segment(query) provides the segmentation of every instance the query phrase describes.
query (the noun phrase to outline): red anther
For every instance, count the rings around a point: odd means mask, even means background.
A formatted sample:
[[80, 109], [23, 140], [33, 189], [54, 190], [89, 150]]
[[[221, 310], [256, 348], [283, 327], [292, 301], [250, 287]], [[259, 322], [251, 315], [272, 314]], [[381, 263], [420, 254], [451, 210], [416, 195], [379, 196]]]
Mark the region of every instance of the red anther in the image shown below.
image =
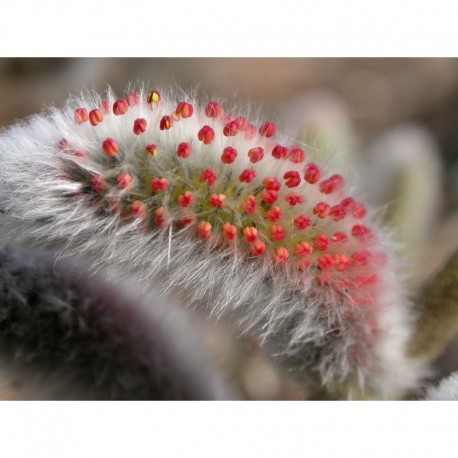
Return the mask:
[[319, 187], [320, 191], [321, 192], [325, 194], [330, 194], [336, 189], [336, 185], [332, 179], [326, 179], [321, 182]]
[[352, 236], [356, 238], [363, 239], [370, 235], [373, 231], [371, 229], [359, 224], [358, 225], [354, 225], [352, 229]]
[[314, 246], [317, 250], [324, 251], [329, 247], [330, 241], [326, 234], [318, 234], [315, 238], [314, 242]]
[[259, 134], [268, 138], [269, 138], [275, 135], [276, 131], [276, 126], [274, 123], [268, 122], [264, 122], [266, 123], [263, 123], [259, 130]]
[[147, 154], [147, 157], [154, 157], [158, 154], [157, 145], [153, 144], [152, 144], [145, 146], [145, 150]]
[[183, 158], [187, 158], [190, 156], [191, 152], [191, 146], [189, 143], [183, 142], [179, 144], [176, 152], [177, 156]]
[[301, 215], [294, 219], [294, 224], [296, 228], [300, 230], [304, 230], [311, 226], [312, 223], [310, 217], [306, 215]]
[[243, 230], [243, 234], [245, 239], [247, 243], [253, 243], [257, 241], [258, 237], [258, 230], [254, 227], [245, 227]]
[[258, 240], [251, 245], [250, 248], [251, 253], [255, 256], [260, 256], [264, 254], [266, 250], [266, 246], [263, 242]]
[[169, 183], [167, 178], [159, 177], [157, 177], [152, 180], [152, 190], [153, 192], [166, 191]]
[[301, 271], [307, 270], [311, 265], [312, 263], [311, 259], [307, 258], [303, 258], [305, 259], [301, 259], [297, 260], [296, 265], [297, 269]]
[[160, 130], [170, 130], [174, 123], [173, 117], [168, 115], [164, 115], [166, 116], [163, 116], [160, 122]]
[[350, 211], [352, 211], [354, 208], [356, 203], [353, 198], [349, 197], [347, 197], [341, 201], [341, 205], [343, 206], [345, 210]]
[[207, 125], [205, 125], [199, 130], [198, 135], [198, 139], [201, 141], [205, 144], [211, 144], [213, 141], [215, 137], [215, 132], [213, 128]]
[[283, 240], [284, 239], [286, 235], [282, 226], [277, 225], [274, 225], [270, 226], [270, 235], [272, 240], [275, 241]]
[[338, 221], [343, 219], [346, 215], [346, 213], [344, 207], [341, 205], [336, 205], [332, 207], [330, 211], [330, 215], [334, 221]]
[[60, 150], [66, 150], [71, 148], [71, 146], [67, 139], [64, 138], [59, 141], [58, 146]]
[[180, 222], [183, 226], [187, 226], [193, 224], [196, 218], [195, 214], [194, 213], [190, 213], [183, 216], [183, 217], [180, 221]]
[[75, 120], [77, 124], [81, 124], [87, 122], [89, 119], [88, 113], [86, 109], [82, 108], [80, 108], [75, 110]]
[[164, 228], [166, 226], [167, 222], [168, 214], [167, 210], [163, 207], [159, 207], [155, 212], [154, 222], [156, 226], [160, 228]]
[[308, 256], [313, 253], [313, 248], [306, 242], [301, 242], [295, 246], [295, 250], [296, 254], [300, 257], [304, 257]]
[[287, 194], [285, 200], [290, 204], [288, 205], [293, 206], [303, 203], [303, 198], [300, 194], [293, 192], [288, 194]]
[[221, 161], [226, 164], [232, 164], [235, 160], [238, 154], [236, 149], [232, 147], [225, 147], [221, 156]]
[[127, 101], [130, 107], [132, 107], [138, 105], [140, 102], [140, 98], [139, 94], [135, 92], [131, 92], [128, 96]]
[[321, 202], [320, 202], [313, 208], [313, 212], [318, 218], [322, 219], [329, 215], [330, 214], [331, 208], [327, 203]]
[[160, 102], [161, 98], [161, 97], [158, 91], [152, 90], [154, 91], [149, 92], [147, 96], [147, 103], [151, 104], [157, 104]]
[[211, 236], [212, 230], [212, 226], [209, 222], [205, 221], [201, 221], [198, 225], [197, 230], [197, 236], [203, 239], [207, 239]]
[[107, 100], [103, 100], [100, 104], [100, 106], [99, 107], [103, 115], [108, 114], [110, 113], [110, 106], [111, 106], [109, 101]]
[[147, 128], [147, 123], [146, 119], [142, 118], [139, 118], [134, 121], [134, 124], [133, 131], [136, 135], [140, 135], [140, 134], [145, 132]]
[[92, 126], [96, 126], [101, 122], [103, 121], [103, 116], [100, 110], [96, 109], [93, 109], [89, 114], [89, 119]]
[[92, 187], [95, 192], [101, 192], [105, 191], [107, 186], [106, 181], [102, 176], [98, 175], [97, 175], [93, 177], [92, 182]]
[[185, 191], [183, 195], [178, 196], [178, 201], [181, 207], [186, 208], [187, 208], [195, 202], [194, 196], [192, 192], [190, 191]]
[[217, 176], [215, 172], [211, 169], [205, 169], [203, 173], [201, 174], [200, 178], [200, 182], [205, 182], [209, 186], [213, 186], [217, 180]]
[[334, 261], [332, 256], [329, 254], [325, 254], [325, 255], [318, 259], [317, 261], [319, 265], [322, 270], [326, 270], [330, 268], [334, 265]]
[[268, 177], [264, 179], [262, 183], [266, 190], [270, 191], [274, 191], [278, 192], [280, 190], [281, 186], [281, 184], [276, 178], [272, 177]]
[[256, 134], [256, 128], [254, 125], [250, 124], [249, 123], [247, 127], [246, 127], [244, 139], [253, 139]]
[[175, 113], [179, 116], [183, 118], [188, 118], [192, 116], [193, 112], [193, 105], [187, 102], [180, 102], [177, 107]]
[[224, 111], [221, 105], [216, 102], [212, 101], [207, 104], [207, 105], [205, 109], [205, 113], [207, 117], [214, 118], [222, 118], [224, 115]]
[[344, 243], [348, 241], [348, 236], [344, 233], [339, 231], [333, 234], [332, 241], [334, 243]]
[[260, 195], [262, 200], [267, 203], [270, 204], [272, 204], [278, 200], [278, 192], [273, 190], [265, 190], [267, 191], [263, 191]]
[[145, 219], [146, 215], [146, 206], [143, 202], [138, 200], [134, 200], [131, 205], [131, 213], [136, 217], [140, 219]]
[[366, 209], [363, 203], [355, 203], [354, 208], [353, 206], [352, 212], [354, 217], [359, 219], [363, 218], [366, 214]]
[[266, 212], [266, 215], [270, 222], [276, 222], [282, 218], [282, 213], [280, 208], [276, 206], [273, 206], [271, 209]]
[[273, 260], [278, 263], [281, 264], [285, 263], [288, 259], [289, 258], [289, 254], [288, 250], [284, 247], [277, 247], [279, 248], [275, 248], [274, 253]]
[[264, 149], [261, 147], [257, 147], [250, 149], [248, 152], [248, 157], [250, 158], [250, 162], [252, 163], [256, 163], [262, 160], [264, 156]]
[[343, 185], [344, 181], [342, 177], [339, 175], [334, 175], [329, 178], [330, 179], [323, 180], [320, 184], [320, 191], [325, 194], [330, 194]]
[[287, 187], [291, 188], [299, 186], [301, 182], [301, 178], [299, 173], [295, 171], [289, 171], [285, 173], [283, 177], [286, 181], [285, 183]]
[[272, 152], [272, 156], [276, 159], [286, 159], [288, 156], [288, 148], [278, 144], [273, 148]]
[[209, 198], [210, 204], [212, 207], [217, 208], [222, 208], [225, 206], [226, 200], [226, 196], [223, 194], [211, 194]]
[[113, 113], [116, 115], [124, 115], [128, 110], [129, 109], [129, 105], [127, 101], [123, 99], [118, 99], [120, 100], [115, 101], [113, 105]]
[[242, 208], [246, 213], [251, 214], [255, 213], [257, 204], [256, 199], [253, 195], [248, 195], [244, 203], [242, 204]]
[[244, 131], [247, 129], [248, 125], [248, 120], [244, 117], [237, 117], [235, 120], [238, 126], [238, 128], [240, 131]]
[[229, 241], [234, 241], [237, 237], [237, 230], [236, 226], [229, 223], [225, 223], [223, 226], [223, 238]]
[[228, 137], [229, 136], [234, 136], [238, 133], [239, 129], [238, 124], [236, 121], [230, 121], [224, 126], [223, 131], [223, 135]]
[[127, 174], [122, 174], [117, 177], [117, 182], [121, 190], [126, 190], [131, 188], [133, 183], [133, 178], [131, 175]]
[[300, 163], [304, 161], [305, 157], [305, 153], [302, 149], [298, 148], [293, 148], [290, 152], [289, 156], [289, 160], [295, 163]]
[[342, 271], [347, 270], [350, 266], [350, 259], [346, 256], [342, 254], [334, 254], [333, 259], [334, 265], [338, 271]]
[[366, 250], [361, 251], [353, 253], [351, 256], [352, 263], [356, 266], [365, 266], [368, 264], [369, 260], [372, 256], [370, 252]]
[[117, 153], [119, 151], [119, 147], [114, 139], [110, 138], [108, 138], [102, 143], [102, 147], [105, 153], [110, 157], [114, 157]]
[[256, 171], [252, 169], [244, 169], [240, 175], [239, 177], [239, 181], [241, 182], [250, 183], [255, 179], [256, 175]]
[[308, 183], [313, 184], [317, 182], [320, 178], [321, 174], [320, 175], [320, 170], [318, 166], [312, 163], [309, 163], [305, 168], [304, 174], [304, 178]]

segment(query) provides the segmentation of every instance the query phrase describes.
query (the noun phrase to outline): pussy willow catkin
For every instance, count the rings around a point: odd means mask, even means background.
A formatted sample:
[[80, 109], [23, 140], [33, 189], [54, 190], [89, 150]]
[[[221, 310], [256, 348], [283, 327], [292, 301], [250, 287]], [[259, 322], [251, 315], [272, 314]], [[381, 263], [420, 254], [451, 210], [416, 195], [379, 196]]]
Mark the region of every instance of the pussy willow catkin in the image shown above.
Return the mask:
[[238, 333], [256, 333], [273, 357], [306, 383], [316, 383], [339, 395], [354, 396], [397, 397], [416, 385], [421, 365], [406, 356], [406, 347], [411, 331], [411, 313], [393, 257], [393, 245], [371, 211], [358, 199], [356, 186], [329, 162], [320, 161], [318, 155], [277, 132], [274, 122], [251, 119], [241, 111], [226, 112], [217, 101], [202, 103], [180, 92], [141, 89], [118, 98], [110, 91], [103, 97], [93, 93], [70, 99], [64, 109], [54, 109], [9, 128], [0, 138], [0, 208], [16, 219], [9, 238], [28, 239], [59, 247], [63, 253], [90, 256], [94, 267], [115, 265], [135, 272], [142, 285], [159, 280], [164, 292], [179, 291], [187, 296], [192, 304], [232, 323]]

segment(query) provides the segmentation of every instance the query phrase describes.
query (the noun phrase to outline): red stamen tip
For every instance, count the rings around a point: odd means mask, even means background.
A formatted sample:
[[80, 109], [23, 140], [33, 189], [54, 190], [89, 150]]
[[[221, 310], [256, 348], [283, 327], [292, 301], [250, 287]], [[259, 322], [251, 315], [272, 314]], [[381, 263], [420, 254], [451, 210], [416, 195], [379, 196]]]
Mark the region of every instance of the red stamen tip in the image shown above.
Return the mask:
[[223, 194], [211, 194], [209, 198], [210, 204], [212, 207], [217, 208], [222, 208], [225, 206], [226, 200], [226, 196]]
[[217, 176], [215, 172], [211, 169], [207, 169], [201, 174], [200, 181], [202, 182], [206, 182], [208, 186], [213, 186], [217, 180]]
[[212, 101], [207, 104], [207, 105], [205, 109], [205, 113], [207, 117], [214, 118], [222, 118], [224, 115], [224, 111], [221, 105], [216, 102]]
[[93, 177], [92, 182], [92, 187], [95, 192], [101, 192], [105, 191], [107, 187], [106, 181], [101, 175], [97, 175]]
[[139, 118], [134, 121], [134, 124], [133, 131], [136, 135], [140, 135], [140, 134], [145, 132], [147, 128], [147, 123], [146, 119], [142, 118]]
[[88, 113], [86, 109], [82, 108], [80, 108], [75, 110], [75, 120], [77, 124], [81, 124], [87, 122], [89, 119]]
[[213, 128], [207, 125], [205, 125], [199, 130], [198, 135], [198, 139], [201, 141], [205, 144], [211, 144], [214, 140], [215, 136], [215, 132]]
[[198, 226], [197, 229], [197, 236], [203, 239], [207, 239], [211, 236], [212, 230], [212, 226], [209, 222], [205, 221], [201, 221]]
[[275, 135], [276, 131], [276, 125], [273, 123], [269, 122], [265, 122], [260, 128], [259, 130], [259, 134], [268, 138], [269, 138]]
[[283, 177], [286, 181], [285, 183], [287, 187], [291, 188], [299, 186], [301, 182], [301, 178], [299, 173], [295, 171], [287, 171], [289, 172], [285, 173]]
[[153, 192], [166, 191], [168, 187], [168, 179], [166, 178], [161, 177], [157, 177], [152, 180], [152, 190]]
[[129, 109], [129, 105], [127, 101], [123, 99], [118, 99], [120, 100], [115, 101], [113, 105], [113, 113], [118, 116], [120, 115], [124, 115]]
[[256, 175], [256, 171], [252, 169], [244, 169], [240, 175], [239, 177], [239, 181], [241, 182], [250, 183], [255, 179]]
[[104, 151], [109, 157], [113, 157], [118, 153], [119, 149], [119, 147], [115, 140], [111, 138], [108, 138], [102, 143], [102, 147]]
[[133, 178], [131, 175], [127, 174], [122, 174], [117, 177], [117, 182], [121, 190], [126, 190], [132, 188]]
[[320, 170], [318, 166], [312, 163], [309, 163], [305, 168], [304, 178], [308, 183], [313, 184], [317, 182], [320, 178], [321, 174], [320, 175]]
[[187, 208], [195, 202], [194, 196], [192, 192], [190, 191], [185, 191], [183, 195], [178, 196], [178, 201], [181, 207], [186, 208]]
[[193, 112], [193, 107], [190, 103], [184, 102], [180, 102], [177, 107], [177, 108], [175, 112], [178, 116], [184, 118], [188, 118], [192, 116]]
[[226, 240], [231, 241], [235, 240], [237, 237], [237, 227], [229, 223], [225, 223], [223, 226], [223, 236]]
[[238, 154], [236, 149], [232, 147], [226, 147], [223, 151], [221, 158], [221, 161], [226, 164], [232, 164], [235, 160]]
[[170, 130], [174, 123], [173, 117], [168, 115], [164, 115], [166, 116], [163, 116], [160, 122], [160, 130]]
[[234, 136], [238, 133], [239, 129], [238, 123], [235, 121], [230, 121], [224, 126], [223, 131], [223, 135], [228, 137], [229, 136]]
[[92, 126], [96, 126], [101, 122], [103, 121], [103, 116], [101, 111], [97, 109], [93, 109], [89, 114], [89, 119]]
[[258, 230], [254, 227], [247, 227], [243, 229], [243, 234], [245, 239], [247, 243], [253, 243], [257, 241], [258, 237]]
[[262, 160], [264, 156], [264, 149], [261, 147], [257, 147], [250, 149], [248, 152], [248, 157], [250, 158], [250, 162], [255, 163], [256, 163]]
[[189, 143], [183, 142], [179, 144], [176, 152], [177, 156], [183, 158], [187, 158], [190, 156], [191, 152], [191, 146]]

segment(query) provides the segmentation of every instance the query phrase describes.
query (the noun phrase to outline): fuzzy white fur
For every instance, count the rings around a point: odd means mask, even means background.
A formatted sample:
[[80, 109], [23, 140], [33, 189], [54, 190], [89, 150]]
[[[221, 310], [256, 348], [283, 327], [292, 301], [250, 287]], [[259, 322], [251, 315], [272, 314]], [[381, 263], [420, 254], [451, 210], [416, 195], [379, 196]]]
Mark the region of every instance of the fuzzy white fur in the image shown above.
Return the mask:
[[458, 401], [458, 372], [456, 372], [451, 375], [442, 381], [436, 386], [429, 387], [426, 394], [425, 400], [436, 401], [451, 400]]
[[[321, 385], [340, 396], [349, 397], [397, 398], [416, 385], [423, 371], [421, 362], [410, 359], [406, 351], [414, 319], [393, 256], [394, 249], [389, 237], [381, 228], [377, 229], [379, 249], [388, 256], [388, 263], [377, 272], [383, 283], [375, 308], [369, 313], [377, 319], [378, 331], [374, 336], [369, 333], [368, 313], [356, 311], [352, 321], [346, 320], [342, 299], [332, 292], [317, 288], [313, 271], [299, 274], [291, 269], [277, 270], [269, 257], [248, 263], [242, 249], [215, 249], [214, 239], [204, 242], [196, 238], [192, 230], [143, 230], [138, 221], [99, 213], [97, 204], [89, 205], [84, 200], [69, 197], [81, 191], [81, 183], [62, 179], [62, 153], [56, 146], [62, 138], [90, 153], [89, 160], [74, 159], [79, 167], [94, 174], [124, 173], [144, 167], [144, 146], [150, 143], [157, 143], [160, 154], [155, 158], [154, 167], [167, 177], [175, 172], [169, 168], [178, 142], [190, 141], [193, 151], [186, 161], [176, 161], [176, 167], [181, 167], [185, 176], [195, 168], [212, 167], [221, 177], [227, 172], [219, 158], [224, 147], [230, 145], [243, 152], [254, 146], [267, 146], [267, 139], [246, 140], [242, 135], [226, 138], [217, 128], [214, 144], [204, 145], [196, 139], [196, 133], [203, 124], [212, 125], [212, 120], [205, 118], [199, 101], [182, 93], [161, 91], [162, 103], [152, 111], [146, 102], [146, 91], [142, 88], [139, 92], [142, 102], [122, 116], [107, 115], [102, 123], [94, 128], [89, 123], [75, 125], [74, 108], [85, 107], [89, 110], [98, 106], [103, 98], [92, 92], [70, 99], [65, 109], [53, 109], [10, 127], [0, 136], [0, 209], [12, 216], [11, 229], [6, 239], [56, 247], [62, 254], [91, 257], [93, 269], [114, 266], [134, 273], [146, 290], [153, 281], [161, 285], [164, 294], [184, 293], [195, 307], [216, 319], [224, 318], [233, 324], [238, 333], [256, 333], [275, 359], [305, 383]], [[263, 177], [274, 176], [281, 180], [287, 170], [302, 171], [303, 165], [273, 160], [266, 149], [266, 159], [254, 165], [258, 175], [253, 185], [260, 185]], [[164, 114], [171, 114], [181, 99], [193, 103], [195, 111], [193, 117], [179, 121], [168, 131], [159, 131], [159, 121]], [[107, 158], [99, 145], [108, 137], [115, 138], [120, 147], [119, 166], [109, 173], [104, 166]], [[310, 214], [314, 204], [322, 199], [316, 186], [305, 185], [303, 211]], [[326, 233], [351, 230], [351, 221], [319, 221]], [[142, 136], [133, 135], [132, 126], [136, 118], [146, 118], [149, 128]], [[232, 168], [234, 175], [251, 165], [246, 155], [240, 154]], [[347, 192], [357, 198], [357, 186], [351, 176], [346, 176]], [[318, 164], [325, 172], [334, 173], [332, 161], [328, 158], [326, 164]], [[291, 145], [290, 138], [277, 134], [275, 141]], [[374, 212], [367, 216], [373, 228], [379, 226]], [[109, 90], [107, 98], [112, 106], [116, 98]], [[341, 331], [333, 333], [336, 322]], [[233, 215], [237, 220], [237, 209], [233, 208]], [[171, 212], [171, 220], [179, 217]]]

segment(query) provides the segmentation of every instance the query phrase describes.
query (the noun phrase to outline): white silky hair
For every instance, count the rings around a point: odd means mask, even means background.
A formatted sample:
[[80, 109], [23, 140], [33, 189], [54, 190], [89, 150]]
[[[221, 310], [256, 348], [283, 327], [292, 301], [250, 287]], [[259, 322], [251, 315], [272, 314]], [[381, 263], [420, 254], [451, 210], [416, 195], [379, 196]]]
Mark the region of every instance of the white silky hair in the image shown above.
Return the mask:
[[458, 372], [455, 372], [444, 379], [438, 384], [430, 387], [426, 390], [425, 400], [434, 401], [458, 401]]
[[[142, 86], [138, 91], [142, 102], [122, 116], [107, 115], [95, 129], [89, 122], [76, 126], [74, 115], [76, 107], [95, 108], [106, 98], [112, 106], [117, 97], [109, 90], [104, 98], [94, 92], [85, 92], [70, 99], [64, 109], [53, 108], [6, 129], [0, 136], [0, 209], [9, 215], [4, 230], [4, 239], [55, 248], [63, 255], [83, 256], [91, 261], [92, 270], [113, 267], [134, 274], [145, 292], [153, 282], [160, 285], [163, 294], [183, 294], [194, 308], [216, 320], [223, 319], [232, 324], [237, 334], [255, 334], [276, 361], [307, 385], [321, 386], [340, 397], [398, 398], [417, 386], [424, 373], [424, 362], [408, 357], [407, 350], [415, 319], [394, 254], [395, 248], [387, 231], [381, 228], [376, 211], [369, 211], [368, 218], [377, 230], [379, 248], [389, 259], [377, 272], [383, 283], [374, 312], [377, 318], [378, 333], [370, 336], [365, 312], [354, 312], [360, 319], [347, 322], [341, 298], [334, 292], [317, 287], [313, 271], [299, 274], [292, 269], [277, 270], [268, 256], [248, 263], [243, 251], [237, 244], [231, 249], [218, 248], [214, 238], [204, 241], [197, 239], [190, 228], [179, 230], [144, 230], [139, 221], [102, 213], [101, 203], [68, 197], [82, 191], [82, 184], [64, 179], [62, 163], [69, 157], [56, 146], [64, 138], [79, 149], [91, 152], [87, 159], [73, 158], [79, 169], [108, 177], [145, 168], [144, 146], [153, 142], [160, 150], [153, 164], [161, 176], [173, 177], [179, 168], [187, 181], [194, 168], [213, 168], [220, 178], [230, 179], [228, 170], [219, 159], [224, 147], [231, 146], [241, 151], [257, 146], [267, 147], [267, 139], [245, 139], [242, 135], [226, 138], [217, 128], [214, 142], [207, 146], [197, 140], [196, 133], [203, 124], [211, 125], [215, 121], [203, 117], [203, 107], [194, 95], [190, 96], [177, 89], [161, 91], [161, 104], [153, 109], [145, 102], [147, 90]], [[254, 166], [257, 173], [254, 184], [261, 186], [262, 177], [271, 176], [281, 179], [287, 170], [303, 171], [301, 165], [285, 161], [276, 161], [267, 154], [265, 158]], [[163, 115], [172, 113], [181, 99], [194, 104], [195, 116], [175, 123], [171, 130], [159, 131], [159, 122]], [[112, 170], [105, 166], [108, 160], [100, 145], [108, 137], [115, 138], [120, 148], [118, 165]], [[334, 169], [330, 158], [319, 164], [322, 170], [345, 174], [349, 194], [358, 197], [358, 185], [351, 173]], [[314, 204], [322, 199], [316, 187], [307, 185], [302, 206], [304, 212], [311, 213]], [[352, 230], [349, 222], [319, 221], [317, 226], [328, 232]], [[177, 143], [188, 141], [192, 148], [191, 157], [180, 162], [175, 154]], [[244, 155], [240, 155], [230, 169], [235, 176], [252, 165]], [[143, 135], [133, 135], [132, 126], [136, 118], [146, 118], [149, 128]], [[287, 136], [279, 134], [275, 139], [280, 143], [292, 143]], [[355, 364], [352, 356], [356, 351], [364, 364]], [[172, 207], [169, 214], [170, 222], [179, 219]], [[234, 225], [238, 222], [238, 209], [233, 206]], [[337, 322], [340, 330], [336, 333], [334, 327]]]

